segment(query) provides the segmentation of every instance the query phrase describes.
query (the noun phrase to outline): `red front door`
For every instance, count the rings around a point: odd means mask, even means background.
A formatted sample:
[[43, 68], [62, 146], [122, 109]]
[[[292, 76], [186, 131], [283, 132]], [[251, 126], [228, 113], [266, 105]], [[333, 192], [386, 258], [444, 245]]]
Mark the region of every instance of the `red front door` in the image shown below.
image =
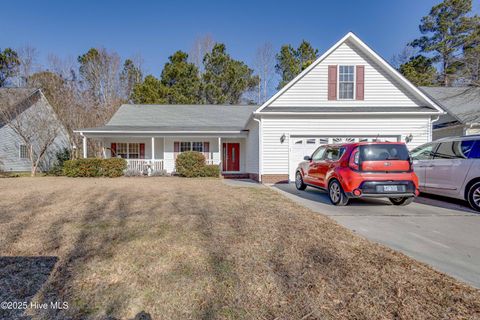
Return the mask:
[[238, 143], [224, 143], [223, 146], [223, 171], [240, 171], [240, 144]]

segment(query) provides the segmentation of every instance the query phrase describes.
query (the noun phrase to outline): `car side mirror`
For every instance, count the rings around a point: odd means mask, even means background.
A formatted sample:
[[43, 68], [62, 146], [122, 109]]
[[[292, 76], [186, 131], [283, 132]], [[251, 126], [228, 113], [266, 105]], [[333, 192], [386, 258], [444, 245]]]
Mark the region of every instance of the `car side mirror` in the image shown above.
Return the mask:
[[305, 157], [304, 155], [304, 160], [309, 161], [313, 160], [312, 159], [311, 156], [306, 155]]

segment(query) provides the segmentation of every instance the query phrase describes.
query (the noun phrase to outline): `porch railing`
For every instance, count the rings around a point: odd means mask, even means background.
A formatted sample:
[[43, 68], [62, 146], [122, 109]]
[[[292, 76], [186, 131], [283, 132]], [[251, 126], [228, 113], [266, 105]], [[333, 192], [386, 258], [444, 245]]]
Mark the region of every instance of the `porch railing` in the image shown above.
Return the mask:
[[130, 171], [135, 171], [144, 173], [148, 172], [148, 169], [150, 166], [151, 172], [161, 171], [164, 170], [164, 161], [162, 160], [158, 160], [138, 159], [126, 159], [127, 161], [127, 170]]

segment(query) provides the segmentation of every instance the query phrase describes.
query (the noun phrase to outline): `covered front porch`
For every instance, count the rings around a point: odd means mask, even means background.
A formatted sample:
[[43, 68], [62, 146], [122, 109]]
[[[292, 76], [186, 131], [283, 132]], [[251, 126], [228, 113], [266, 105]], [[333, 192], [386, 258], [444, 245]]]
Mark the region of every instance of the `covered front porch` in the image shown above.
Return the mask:
[[188, 151], [195, 151], [203, 153], [208, 165], [216, 165], [220, 166], [222, 174], [240, 174], [245, 173], [245, 137], [241, 136], [216, 136], [202, 135], [188, 136], [176, 135], [160, 136], [158, 135], [144, 136], [132, 134], [124, 134], [120, 135], [92, 133], [82, 132], [83, 140], [83, 157], [88, 158], [88, 143], [92, 140], [101, 145], [103, 158], [119, 157], [127, 160], [127, 172], [151, 175], [157, 173], [163, 173], [170, 174], [175, 173], [175, 160], [180, 153]]

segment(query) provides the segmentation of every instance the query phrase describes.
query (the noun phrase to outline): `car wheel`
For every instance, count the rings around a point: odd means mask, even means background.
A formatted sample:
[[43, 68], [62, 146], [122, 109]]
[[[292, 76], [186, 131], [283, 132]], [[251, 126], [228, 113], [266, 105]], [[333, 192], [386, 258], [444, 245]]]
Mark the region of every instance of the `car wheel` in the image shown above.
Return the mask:
[[339, 206], [344, 206], [348, 204], [348, 200], [349, 200], [345, 194], [340, 184], [337, 180], [333, 180], [329, 185], [329, 187], [328, 191], [330, 200], [334, 205]]
[[479, 211], [480, 211], [480, 182], [478, 182], [473, 185], [470, 188], [468, 192], [468, 195], [467, 200], [471, 207], [476, 210]]
[[296, 175], [295, 181], [295, 185], [298, 190], [305, 190], [307, 186], [308, 185], [304, 184], [302, 176], [300, 172], [297, 172]]
[[398, 198], [389, 198], [392, 204], [400, 206], [404, 206], [409, 204], [414, 201], [414, 197], [402, 197]]

